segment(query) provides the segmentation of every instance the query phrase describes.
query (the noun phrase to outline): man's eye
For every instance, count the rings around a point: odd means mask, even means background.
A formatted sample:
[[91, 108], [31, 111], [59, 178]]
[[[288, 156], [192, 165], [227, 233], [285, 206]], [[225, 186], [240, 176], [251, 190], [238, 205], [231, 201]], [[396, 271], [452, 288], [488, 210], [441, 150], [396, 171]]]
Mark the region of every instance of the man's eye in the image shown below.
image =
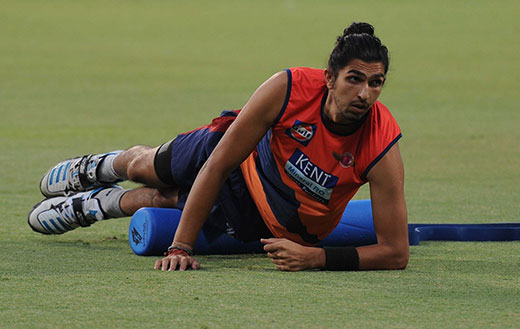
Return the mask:
[[382, 81], [380, 80], [374, 80], [370, 82], [370, 86], [373, 87], [378, 87], [382, 85]]
[[347, 79], [348, 81], [355, 82], [359, 82], [362, 80], [359, 77], [355, 76], [348, 76]]

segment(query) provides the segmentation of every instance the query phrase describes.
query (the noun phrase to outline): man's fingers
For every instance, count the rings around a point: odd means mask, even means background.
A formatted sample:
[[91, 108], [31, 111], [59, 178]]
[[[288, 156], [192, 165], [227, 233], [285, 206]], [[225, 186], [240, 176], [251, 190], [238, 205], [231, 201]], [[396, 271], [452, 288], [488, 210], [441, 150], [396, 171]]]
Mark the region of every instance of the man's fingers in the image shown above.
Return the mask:
[[156, 261], [155, 264], [154, 268], [155, 270], [159, 270], [159, 267], [160, 269], [162, 263], [162, 259], [160, 259]]
[[179, 271], [185, 271], [188, 265], [188, 259], [187, 257], [183, 257], [180, 259], [179, 266]]
[[283, 265], [285, 263], [284, 260], [278, 259], [272, 259], [272, 263], [276, 265]]
[[272, 258], [273, 259], [282, 259], [286, 257], [284, 252], [277, 250], [273, 251], [275, 252], [269, 252], [267, 253], [268, 257]]
[[278, 265], [275, 267], [279, 270], [284, 271], [288, 271], [288, 268], [286, 266], [282, 265]]
[[193, 263], [192, 261], [191, 267], [193, 270], [197, 270], [200, 269], [200, 264], [197, 260], [193, 259]]
[[261, 243], [264, 243], [262, 244], [267, 245], [278, 242], [282, 240], [283, 240], [285, 239], [277, 238], [273, 238], [263, 239], [264, 238], [260, 239]]
[[283, 265], [278, 265], [275, 267], [279, 270], [284, 271], [289, 271], [293, 272], [298, 271], [303, 269], [297, 267], [285, 264], [281, 264]]
[[279, 241], [270, 242], [270, 243], [264, 245], [263, 250], [269, 252], [275, 252], [280, 249], [283, 248], [283, 243], [280, 241], [278, 240], [283, 240], [281, 239], [276, 239]]
[[166, 271], [168, 269], [169, 265], [169, 258], [163, 258], [162, 261], [161, 269], [162, 271]]
[[192, 257], [168, 256], [156, 261], [154, 267], [155, 270], [170, 271], [175, 271], [179, 266], [178, 271], [182, 271], [186, 270], [190, 268], [196, 270], [200, 269], [200, 263]]
[[175, 271], [177, 267], [178, 263], [178, 259], [177, 257], [169, 258], [169, 257], [165, 259], [168, 260], [169, 260], [170, 265], [168, 266], [170, 267], [166, 269], [169, 271]]

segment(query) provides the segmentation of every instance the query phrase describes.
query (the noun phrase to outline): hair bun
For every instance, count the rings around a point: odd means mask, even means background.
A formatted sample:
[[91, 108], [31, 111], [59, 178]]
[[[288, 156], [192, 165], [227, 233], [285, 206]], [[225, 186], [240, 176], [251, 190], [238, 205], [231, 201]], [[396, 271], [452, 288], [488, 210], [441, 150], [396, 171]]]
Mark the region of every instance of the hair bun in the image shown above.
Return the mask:
[[344, 30], [344, 37], [348, 35], [355, 34], [361, 34], [365, 33], [373, 36], [374, 34], [374, 29], [372, 25], [368, 23], [362, 22], [353, 22], [349, 27]]
[[385, 69], [385, 75], [388, 71], [389, 61], [387, 47], [382, 44], [380, 39], [374, 35], [374, 26], [365, 22], [354, 22], [344, 30], [342, 35], [338, 36], [336, 40], [336, 44], [329, 58], [328, 68], [333, 74], [336, 79], [340, 70], [348, 65], [351, 60], [358, 59], [367, 62], [379, 62], [383, 64]]

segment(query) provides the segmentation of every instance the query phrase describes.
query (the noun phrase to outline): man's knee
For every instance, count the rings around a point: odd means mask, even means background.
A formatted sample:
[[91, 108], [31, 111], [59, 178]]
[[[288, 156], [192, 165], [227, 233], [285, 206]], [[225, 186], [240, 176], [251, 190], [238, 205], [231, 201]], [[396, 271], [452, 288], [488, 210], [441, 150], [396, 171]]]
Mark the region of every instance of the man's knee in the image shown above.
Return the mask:
[[155, 192], [152, 197], [152, 202], [151, 202], [153, 207], [162, 208], [172, 208], [176, 207], [178, 200], [178, 189], [173, 188], [169, 189], [155, 189]]
[[157, 183], [157, 176], [155, 172], [154, 163], [154, 159], [157, 148], [152, 148], [136, 146], [134, 150], [135, 154], [128, 164], [127, 171], [128, 178], [132, 181], [145, 184], [150, 185]]

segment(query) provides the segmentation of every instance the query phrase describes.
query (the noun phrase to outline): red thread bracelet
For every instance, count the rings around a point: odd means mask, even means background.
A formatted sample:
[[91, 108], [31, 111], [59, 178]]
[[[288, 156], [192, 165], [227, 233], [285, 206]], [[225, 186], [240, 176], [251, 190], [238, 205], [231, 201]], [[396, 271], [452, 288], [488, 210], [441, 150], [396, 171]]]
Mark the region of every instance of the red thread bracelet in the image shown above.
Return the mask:
[[174, 255], [191, 256], [192, 256], [192, 252], [186, 249], [176, 246], [170, 246], [167, 251], [166, 256]]

